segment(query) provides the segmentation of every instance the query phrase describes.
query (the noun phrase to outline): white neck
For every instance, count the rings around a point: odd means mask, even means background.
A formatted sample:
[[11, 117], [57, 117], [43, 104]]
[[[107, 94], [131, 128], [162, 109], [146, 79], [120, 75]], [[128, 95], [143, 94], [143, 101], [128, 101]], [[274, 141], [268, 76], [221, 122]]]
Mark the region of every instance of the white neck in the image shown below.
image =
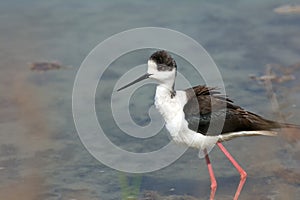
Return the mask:
[[209, 151], [217, 141], [218, 141], [219, 137], [215, 137], [205, 136], [199, 133], [194, 132], [188, 128], [188, 124], [184, 117], [183, 107], [186, 103], [187, 99], [185, 91], [177, 91], [175, 97], [171, 98], [171, 90], [162, 84], [157, 86], [155, 97], [155, 105], [158, 110], [163, 117], [166, 123], [166, 127], [175, 142], [187, 145], [187, 146], [202, 149], [206, 149]]
[[157, 87], [161, 86], [159, 87], [164, 87], [165, 88], [171, 92], [173, 92], [174, 88], [174, 81], [176, 80], [167, 80], [169, 81], [160, 82], [159, 86]]
[[172, 89], [163, 84], [159, 84], [156, 89], [155, 100], [155, 105], [158, 110], [160, 113], [164, 118], [167, 123], [169, 123], [167, 122], [175, 117], [173, 116], [179, 115], [177, 114], [182, 112], [181, 108], [183, 107], [179, 104], [179, 103], [177, 98], [171, 97], [172, 91]]

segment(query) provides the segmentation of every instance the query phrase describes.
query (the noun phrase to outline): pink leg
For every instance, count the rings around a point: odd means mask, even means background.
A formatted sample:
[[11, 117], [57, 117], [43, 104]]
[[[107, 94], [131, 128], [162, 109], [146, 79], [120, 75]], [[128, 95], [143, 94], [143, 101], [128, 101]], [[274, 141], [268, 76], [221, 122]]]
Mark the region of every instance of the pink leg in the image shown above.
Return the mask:
[[205, 157], [206, 161], [210, 177], [211, 181], [211, 187], [210, 200], [214, 200], [215, 193], [217, 188], [217, 184], [214, 174], [212, 166], [209, 158], [207, 152], [204, 153], [206, 154]]
[[245, 182], [246, 180], [247, 174], [242, 168], [235, 160], [226, 149], [220, 142], [217, 142], [217, 144], [218, 146], [225, 155], [237, 170], [240, 174], [240, 181], [234, 197], [234, 200], [238, 200], [238, 198]]

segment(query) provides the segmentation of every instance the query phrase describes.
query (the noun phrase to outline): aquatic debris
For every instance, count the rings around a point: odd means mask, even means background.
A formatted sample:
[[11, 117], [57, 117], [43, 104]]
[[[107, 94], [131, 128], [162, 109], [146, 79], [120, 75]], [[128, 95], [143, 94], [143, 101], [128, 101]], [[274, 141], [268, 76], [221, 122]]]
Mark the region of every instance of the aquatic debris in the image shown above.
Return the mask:
[[278, 14], [300, 14], [300, 5], [295, 5], [287, 4], [289, 5], [285, 5], [275, 8], [273, 11]]
[[[279, 64], [267, 64], [266, 74], [262, 75], [263, 76], [249, 75], [250, 79], [255, 80], [260, 84], [264, 84], [268, 81], [270, 81], [276, 83], [283, 83], [289, 81], [295, 80], [296, 79], [294, 75], [292, 73], [297, 70], [300, 66], [299, 63], [296, 63], [296, 64], [286, 67], [278, 65]], [[274, 70], [275, 69], [279, 70], [283, 73], [281, 74], [275, 73]]]
[[137, 200], [137, 198], [140, 192], [140, 188], [142, 179], [142, 176], [138, 174], [131, 176], [127, 176], [127, 174], [122, 172], [120, 172], [119, 175], [119, 180], [121, 188], [122, 196], [122, 200]]
[[164, 196], [160, 195], [155, 191], [144, 191], [143, 197], [139, 200], [196, 200], [197, 198], [191, 196], [185, 195], [176, 195]]
[[30, 64], [30, 69], [33, 71], [39, 71], [43, 72], [51, 70], [57, 70], [63, 68], [68, 68], [64, 66], [57, 62], [34, 62]]
[[288, 81], [295, 80], [295, 76], [291, 75], [286, 75], [278, 76], [274, 74], [270, 75], [265, 75], [257, 77], [258, 76], [253, 75], [249, 75], [250, 78], [259, 82], [263, 82], [268, 80], [271, 81], [278, 83], [282, 83]]
[[144, 191], [143, 198], [139, 199], [142, 200], [159, 200], [161, 198], [159, 194], [157, 192], [153, 191]]
[[268, 99], [270, 100], [273, 113], [279, 118], [279, 120], [284, 122], [286, 118], [282, 113], [280, 110], [280, 106], [277, 99], [277, 95], [274, 91], [272, 82], [282, 83], [289, 80], [294, 80], [295, 78], [294, 76], [290, 74], [282, 75], [278, 75], [274, 72], [273, 68], [275, 68], [271, 65], [269, 64], [267, 65], [266, 66], [266, 70], [265, 75], [258, 77], [254, 75], [250, 75], [249, 77], [253, 80], [256, 80], [259, 84], [263, 85], [266, 91]]
[[[271, 107], [273, 112], [277, 118], [278, 121], [285, 122], [287, 118], [293, 115], [292, 113], [283, 113], [282, 110], [288, 107], [295, 107], [296, 105], [292, 103], [280, 104], [277, 98], [275, 91], [280, 92], [278, 89], [278, 85], [288, 81], [292, 81], [296, 79], [295, 75], [297, 74], [296, 72], [300, 71], [300, 62], [298, 62], [289, 66], [284, 66], [277, 64], [267, 64], [266, 67], [265, 74], [261, 76], [249, 75], [250, 79], [257, 81], [261, 86], [262, 84], [266, 92], [267, 96], [271, 103]], [[285, 136], [284, 139], [290, 143], [294, 143], [300, 140], [300, 137], [298, 133], [298, 129], [281, 129]], [[297, 89], [298, 83], [296, 86], [287, 88], [281, 85], [282, 89], [285, 93], [283, 96], [287, 98], [287, 94], [286, 92], [292, 89], [294, 90]], [[276, 82], [278, 84], [272, 84]]]

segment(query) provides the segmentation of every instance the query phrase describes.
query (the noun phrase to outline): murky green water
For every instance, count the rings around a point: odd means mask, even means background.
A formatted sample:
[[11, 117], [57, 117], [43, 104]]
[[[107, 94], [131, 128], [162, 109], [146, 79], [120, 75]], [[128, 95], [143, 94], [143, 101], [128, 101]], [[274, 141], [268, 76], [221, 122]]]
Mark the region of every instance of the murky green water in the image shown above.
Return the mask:
[[[156, 1], [109, 1], [91, 0], [87, 1], [71, 0], [59, 1], [17, 0], [7, 1], [1, 0], [0, 5], [0, 92], [0, 131], [0, 199], [44, 199], [48, 200], [61, 199], [99, 199], [110, 200], [121, 199], [123, 174], [105, 166], [93, 158], [82, 145], [76, 132], [72, 116], [72, 91], [75, 75], [82, 61], [97, 44], [112, 35], [125, 30], [138, 27], [151, 26], [170, 28], [187, 34], [203, 45], [218, 65], [226, 85], [227, 94], [237, 103], [252, 111], [274, 119], [269, 101], [262, 86], [249, 79], [248, 74], [263, 74], [267, 63], [275, 63], [287, 66], [300, 62], [300, 14], [283, 15], [273, 12], [274, 8], [289, 3], [300, 3], [299, 1], [236, 1], [232, 0], [224, 2], [194, 1], [189, 2], [177, 1], [160, 2]], [[224, 144], [248, 173], [249, 177], [241, 195], [241, 199], [298, 199], [300, 192], [299, 186], [300, 180], [299, 170], [300, 158], [299, 133], [287, 133], [275, 138], [258, 137], [237, 139]], [[181, 158], [168, 167], [155, 172], [143, 174], [139, 191], [150, 190], [158, 191], [161, 195], [186, 194], [202, 199], [208, 199], [210, 184], [205, 161], [198, 159], [196, 150], [188, 150]], [[111, 130], [111, 138], [114, 142], [143, 152], [143, 147], [150, 149], [164, 145], [163, 141], [168, 141], [168, 136], [163, 134], [150, 141], [138, 142], [120, 134], [114, 124], [105, 116], [109, 110], [106, 105], [109, 99], [109, 91], [103, 97], [99, 91], [96, 98], [98, 116]], [[221, 199], [229, 199], [234, 193], [240, 177], [219, 150], [215, 149], [211, 154], [211, 158], [219, 185], [216, 198]], [[291, 114], [288, 122], [300, 124], [299, 71], [295, 70], [295, 81], [276, 85], [280, 104], [289, 103], [281, 112]], [[153, 94], [135, 95], [141, 99], [134, 100], [133, 117], [140, 123], [147, 122], [147, 109], [152, 103]], [[28, 63], [36, 61], [58, 61], [69, 68], [41, 73], [29, 70]], [[150, 52], [142, 51], [115, 63], [114, 67], [118, 68], [122, 62], [127, 66], [140, 64], [148, 57]], [[107, 73], [103, 80], [108, 89], [122, 74], [115, 71]], [[184, 70], [184, 66], [179, 66], [179, 70]], [[131, 59], [137, 57], [138, 62]]]

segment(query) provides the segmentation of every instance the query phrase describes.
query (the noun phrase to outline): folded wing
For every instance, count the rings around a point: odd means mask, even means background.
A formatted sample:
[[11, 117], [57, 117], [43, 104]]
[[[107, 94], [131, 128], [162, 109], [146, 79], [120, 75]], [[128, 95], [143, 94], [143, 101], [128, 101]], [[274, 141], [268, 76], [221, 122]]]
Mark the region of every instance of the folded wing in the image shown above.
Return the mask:
[[227, 97], [221, 94], [214, 88], [209, 87], [200, 85], [186, 90], [188, 100], [184, 108], [185, 118], [189, 124], [189, 128], [195, 131], [206, 135], [209, 127], [210, 127], [209, 131], [210, 135], [222, 134], [232, 132], [246, 131], [269, 130], [276, 128], [285, 127], [290, 124], [281, 124], [277, 122], [266, 119], [258, 115], [251, 112], [245, 110], [239, 106], [233, 104], [233, 101]]

